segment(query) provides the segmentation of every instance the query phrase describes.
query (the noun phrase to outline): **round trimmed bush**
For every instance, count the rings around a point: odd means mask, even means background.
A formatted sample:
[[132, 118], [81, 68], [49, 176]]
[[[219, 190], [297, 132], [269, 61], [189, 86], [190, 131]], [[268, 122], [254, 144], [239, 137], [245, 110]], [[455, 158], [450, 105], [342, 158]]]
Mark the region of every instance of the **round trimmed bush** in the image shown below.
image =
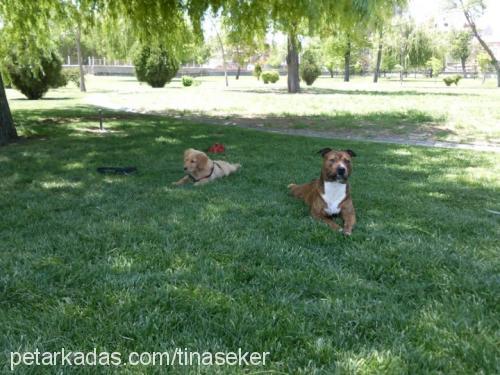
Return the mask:
[[301, 78], [305, 81], [308, 86], [312, 85], [317, 78], [321, 75], [321, 68], [317, 63], [314, 54], [310, 51], [305, 51], [302, 57], [300, 68], [300, 72]]
[[184, 87], [188, 87], [193, 85], [194, 81], [193, 77], [189, 76], [182, 76], [182, 83]]
[[80, 72], [79, 68], [68, 68], [63, 70], [62, 72], [65, 77], [67, 82], [72, 82], [76, 87], [80, 87]]
[[275, 71], [265, 71], [261, 73], [261, 76], [263, 83], [267, 84], [270, 83], [276, 83], [279, 79], [279, 73]]
[[450, 86], [454, 83], [457, 87], [459, 81], [460, 81], [462, 77], [459, 75], [454, 75], [456, 76], [447, 77], [443, 78], [443, 80], [446, 85], [446, 86]]
[[169, 51], [162, 47], [155, 47], [143, 46], [137, 54], [134, 60], [135, 70], [136, 76], [139, 81], [148, 83], [151, 87], [158, 88], [162, 87], [167, 83], [171, 81], [175, 76], [179, 68], [179, 64], [178, 62]]
[[40, 57], [37, 65], [20, 60], [17, 55], [12, 54], [7, 65], [7, 69], [13, 86], [23, 93], [28, 99], [33, 100], [39, 99], [51, 88], [55, 88], [67, 85], [67, 81], [62, 72], [62, 61], [56, 53], [52, 52], [50, 55]]

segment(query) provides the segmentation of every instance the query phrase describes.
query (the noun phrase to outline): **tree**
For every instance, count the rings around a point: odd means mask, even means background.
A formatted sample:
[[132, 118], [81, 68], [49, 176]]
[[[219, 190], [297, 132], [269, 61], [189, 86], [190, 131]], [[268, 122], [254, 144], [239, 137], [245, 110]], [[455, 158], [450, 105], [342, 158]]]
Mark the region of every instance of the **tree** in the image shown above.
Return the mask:
[[0, 146], [10, 141], [17, 139], [18, 137], [13, 121], [10, 110], [4, 87], [3, 79], [0, 73], [0, 135]]
[[433, 53], [432, 40], [427, 32], [424, 28], [418, 28], [411, 33], [409, 38], [408, 59], [409, 66], [415, 68], [419, 68], [424, 67], [431, 57]]
[[378, 45], [376, 63], [375, 67], [374, 72], [373, 82], [376, 83], [378, 82], [378, 79], [380, 75], [380, 70], [382, 57], [383, 45], [383, 32], [382, 28], [380, 28], [378, 38]]
[[41, 56], [39, 61], [36, 62], [36, 65], [28, 63], [20, 57], [24, 53], [14, 49], [8, 57], [7, 67], [13, 86], [23, 93], [28, 99], [33, 100], [39, 99], [51, 88], [55, 88], [67, 85], [67, 81], [62, 72], [62, 62], [59, 56], [54, 51], [45, 56]]
[[332, 79], [334, 76], [334, 72], [339, 71], [342, 65], [341, 50], [338, 45], [335, 38], [332, 36], [328, 36], [330, 37], [322, 38], [320, 45], [321, 49], [320, 58], [322, 63], [328, 70]]
[[483, 78], [482, 82], [484, 85], [484, 83], [486, 79], [486, 74], [490, 69], [492, 67], [491, 60], [490, 56], [485, 53], [481, 53], [477, 55], [477, 63], [479, 67], [479, 69], [483, 74]]
[[434, 56], [426, 63], [426, 66], [429, 70], [431, 79], [433, 76], [436, 77], [443, 71], [444, 63], [443, 65], [443, 60]]
[[392, 8], [388, 8], [387, 4], [382, 2], [372, 13], [370, 17], [370, 22], [369, 24], [373, 30], [373, 34], [377, 36], [374, 38], [378, 45], [374, 70], [373, 82], [377, 84], [380, 73], [383, 57], [383, 52], [384, 44], [389, 44], [385, 39], [385, 35], [391, 26], [390, 22], [396, 13], [400, 12], [404, 2], [392, 2]]
[[451, 34], [450, 49], [450, 53], [453, 58], [460, 60], [464, 77], [466, 76], [466, 61], [469, 56], [471, 52], [471, 48], [470, 44], [472, 37], [471, 33], [468, 31], [460, 31], [458, 32], [454, 32]]
[[191, 63], [200, 65], [205, 63], [209, 60], [212, 55], [212, 52], [209, 44], [203, 42], [193, 41], [185, 46], [184, 52], [181, 57], [181, 64], [187, 64]]
[[266, 64], [276, 69], [281, 68], [283, 64], [286, 60], [287, 52], [287, 47], [286, 43], [278, 43], [273, 40], [271, 44], [267, 46], [267, 58], [265, 58]]
[[393, 15], [396, 9], [406, 4], [406, 0], [394, 0], [350, 1], [346, 2], [332, 1], [324, 0], [322, 4], [319, 23], [320, 33], [323, 37], [334, 36], [342, 41], [343, 48], [344, 70], [344, 81], [349, 81], [352, 62], [352, 54], [355, 49], [360, 49], [368, 46], [368, 36], [370, 31], [379, 30]]
[[213, 30], [215, 33], [218, 46], [219, 49], [221, 54], [223, 64], [223, 68], [225, 81], [225, 85], [226, 87], [230, 84], [228, 82], [227, 67], [227, 57], [225, 45], [224, 41], [224, 37], [222, 33], [222, 27], [219, 25], [221, 24], [220, 19], [217, 22], [212, 18], [210, 19]]
[[263, 35], [255, 34], [250, 30], [243, 28], [247, 25], [237, 25], [241, 27], [231, 27], [231, 21], [227, 19], [223, 19], [223, 24], [225, 31], [225, 43], [228, 48], [227, 54], [231, 57], [232, 61], [237, 63], [237, 73], [235, 78], [238, 80], [240, 75], [241, 67], [244, 65], [259, 51], [260, 47], [264, 45]]
[[77, 58], [79, 68], [80, 78], [80, 91], [82, 92], [86, 92], [85, 78], [85, 74], [84, 72], [82, 59], [81, 44], [81, 25], [79, 22], [77, 25], [76, 34], [76, 38]]
[[484, 0], [449, 0], [451, 7], [456, 8], [462, 11], [469, 26], [473, 34], [476, 38], [487, 54], [490, 56], [491, 62], [495, 69], [497, 74], [497, 87], [500, 87], [500, 62], [496, 58], [491, 48], [487, 44], [481, 36], [477, 27], [476, 22], [477, 18], [484, 14], [484, 12], [486, 9], [486, 5]]

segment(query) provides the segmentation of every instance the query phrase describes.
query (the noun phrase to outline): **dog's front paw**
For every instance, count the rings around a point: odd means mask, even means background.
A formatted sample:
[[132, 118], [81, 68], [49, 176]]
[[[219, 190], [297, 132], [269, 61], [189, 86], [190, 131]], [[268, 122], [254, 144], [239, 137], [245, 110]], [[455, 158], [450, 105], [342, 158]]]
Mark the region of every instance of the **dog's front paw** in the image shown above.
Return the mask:
[[341, 232], [346, 236], [350, 236], [352, 234], [352, 230], [348, 230], [342, 229]]

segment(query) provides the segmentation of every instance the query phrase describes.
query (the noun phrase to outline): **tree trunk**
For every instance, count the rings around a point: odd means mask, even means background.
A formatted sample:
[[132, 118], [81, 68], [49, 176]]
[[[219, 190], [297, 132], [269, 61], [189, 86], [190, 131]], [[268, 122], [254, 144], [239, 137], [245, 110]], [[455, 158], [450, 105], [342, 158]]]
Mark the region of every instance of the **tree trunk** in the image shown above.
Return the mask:
[[240, 65], [238, 65], [236, 76], [236, 80], [239, 80], [240, 73], [241, 69]]
[[223, 62], [223, 66], [225, 81], [225, 86], [227, 87], [229, 86], [228, 82], [227, 69], [227, 65], [226, 58], [223, 41], [221, 36], [215, 24], [212, 19], [212, 24], [215, 30], [222, 56]]
[[86, 88], [84, 74], [82, 59], [81, 48], [81, 33], [80, 24], [78, 24], [76, 34], [76, 39], [77, 55], [80, 74], [80, 91], [82, 92], [86, 92]]
[[3, 80], [0, 73], [0, 145], [6, 144], [10, 141], [18, 138], [18, 137], [13, 121], [5, 90]]
[[227, 68], [227, 64], [225, 60], [225, 56], [223, 57], [224, 61], [223, 59], [223, 65], [225, 81], [225, 86], [227, 87], [229, 86], [228, 81]]
[[490, 57], [492, 63], [496, 70], [497, 74], [497, 87], [500, 87], [500, 62], [496, 58], [493, 52], [485, 42], [479, 34], [476, 26], [472, 16], [469, 12], [465, 7], [461, 0], [461, 4], [464, 15], [474, 35], [477, 39], [481, 45]]
[[464, 77], [465, 79], [466, 75], [466, 59], [462, 58], [461, 59], [461, 64]]
[[349, 40], [347, 43], [347, 47], [344, 56], [344, 65], [345, 63], [344, 70], [344, 82], [349, 82], [350, 78], [350, 57], [351, 47], [351, 43]]
[[332, 78], [334, 78], [334, 73], [333, 69], [331, 70], [329, 70], [330, 76]]
[[383, 49], [382, 40], [382, 31], [380, 31], [379, 36], [379, 43], [378, 47], [376, 64], [375, 69], [373, 81], [375, 84], [376, 82], [377, 84], [380, 73], [380, 69], [382, 54], [382, 47]]
[[287, 63], [287, 75], [288, 93], [296, 93], [300, 92], [299, 71], [298, 41], [297, 36], [293, 33], [288, 33], [287, 51], [287, 55], [286, 59]]

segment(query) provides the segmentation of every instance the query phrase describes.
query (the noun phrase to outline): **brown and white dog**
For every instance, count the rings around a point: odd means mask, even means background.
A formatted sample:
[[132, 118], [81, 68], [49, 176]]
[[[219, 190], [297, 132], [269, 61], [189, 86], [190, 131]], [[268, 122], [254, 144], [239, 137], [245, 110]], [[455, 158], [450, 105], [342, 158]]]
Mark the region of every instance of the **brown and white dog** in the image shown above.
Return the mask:
[[172, 184], [175, 185], [182, 185], [188, 183], [189, 181], [193, 181], [195, 186], [210, 182], [218, 178], [226, 176], [236, 171], [240, 168], [241, 164], [232, 164], [225, 161], [217, 160], [211, 160], [204, 152], [193, 149], [187, 149], [184, 153], [184, 170], [187, 175]]
[[[300, 185], [290, 184], [288, 187], [293, 195], [298, 198], [303, 199], [310, 208], [310, 212], [313, 217], [321, 220], [328, 224], [333, 230], [342, 231], [346, 235], [350, 235], [356, 222], [354, 206], [350, 194], [348, 179], [352, 172], [352, 157], [356, 156], [352, 150], [336, 151], [329, 148], [324, 148], [318, 152], [323, 158], [323, 163], [320, 178], [314, 180], [309, 183]], [[338, 215], [343, 219], [343, 229], [336, 223], [334, 218]]]

